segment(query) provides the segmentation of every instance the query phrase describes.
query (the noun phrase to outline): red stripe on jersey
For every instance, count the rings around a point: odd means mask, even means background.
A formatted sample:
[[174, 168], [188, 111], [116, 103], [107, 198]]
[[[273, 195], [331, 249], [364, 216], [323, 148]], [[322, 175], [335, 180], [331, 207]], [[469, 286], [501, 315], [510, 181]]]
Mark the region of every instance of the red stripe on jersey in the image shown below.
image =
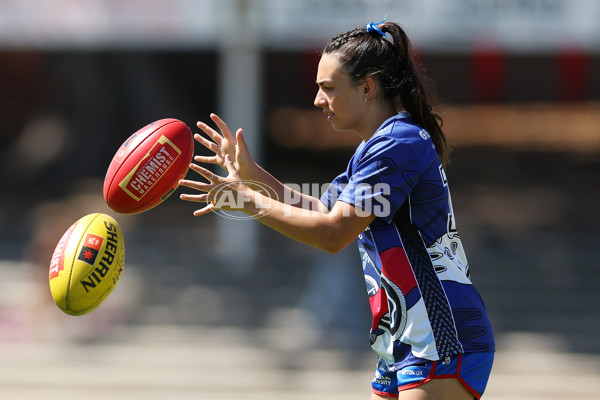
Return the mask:
[[382, 266], [382, 273], [399, 287], [404, 295], [408, 294], [413, 289], [417, 287], [417, 282], [405, 251], [402, 247], [393, 247], [379, 254]]
[[381, 319], [389, 310], [388, 305], [386, 292], [380, 287], [376, 294], [370, 297], [369, 296], [369, 300], [373, 317], [372, 330], [378, 329], [377, 328]]

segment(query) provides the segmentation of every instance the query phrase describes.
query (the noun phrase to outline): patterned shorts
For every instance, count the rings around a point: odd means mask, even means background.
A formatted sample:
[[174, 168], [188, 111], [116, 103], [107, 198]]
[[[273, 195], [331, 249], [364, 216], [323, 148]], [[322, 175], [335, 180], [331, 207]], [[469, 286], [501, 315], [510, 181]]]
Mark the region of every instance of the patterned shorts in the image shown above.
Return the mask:
[[494, 357], [494, 353], [489, 353], [467, 353], [457, 355], [444, 362], [423, 360], [413, 365], [405, 367], [399, 370], [383, 370], [379, 365], [372, 383], [372, 389], [375, 394], [392, 398], [397, 397], [399, 392], [419, 386], [433, 379], [457, 378], [463, 385], [476, 399], [480, 398], [486, 387], [491, 371]]

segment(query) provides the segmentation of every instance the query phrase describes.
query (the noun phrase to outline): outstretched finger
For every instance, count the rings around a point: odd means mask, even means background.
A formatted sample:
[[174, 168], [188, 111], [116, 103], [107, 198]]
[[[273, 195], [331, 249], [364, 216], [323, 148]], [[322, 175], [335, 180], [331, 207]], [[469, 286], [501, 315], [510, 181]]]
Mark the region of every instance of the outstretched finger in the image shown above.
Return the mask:
[[192, 202], [209, 203], [210, 201], [208, 198], [208, 194], [193, 195], [191, 194], [181, 194], [180, 197], [181, 200]]
[[223, 137], [233, 143], [235, 143], [235, 138], [231, 132], [231, 131], [227, 124], [217, 115], [211, 112], [210, 117], [216, 124], [220, 130], [223, 135]]
[[248, 153], [249, 153], [248, 147], [243, 136], [243, 128], [242, 130], [241, 128], [237, 130], [236, 135], [236, 140], [243, 152]]
[[211, 141], [205, 138], [198, 134], [194, 134], [194, 139], [201, 144], [207, 149], [216, 153], [219, 147], [219, 144], [213, 141]]
[[[182, 179], [180, 180], [179, 181], [179, 185], [182, 186], [190, 188], [196, 190], [205, 192], [209, 192], [212, 188], [211, 184], [190, 180]], [[193, 196], [197, 196], [199, 195], [195, 195]]]
[[213, 203], [209, 203], [209, 204], [202, 208], [197, 210], [192, 214], [195, 216], [199, 216], [204, 215], [213, 211], [214, 209], [214, 205]]
[[207, 124], [201, 121], [198, 121], [196, 125], [199, 128], [210, 137], [213, 141], [217, 143], [217, 144], [221, 142], [223, 138], [224, 137]]
[[201, 163], [216, 164], [218, 164], [218, 161], [216, 156], [194, 156], [194, 161]]
[[199, 165], [192, 163], [189, 165], [190, 169], [196, 172], [206, 179], [210, 181], [214, 179], [216, 175], [211, 171]]
[[228, 154], [225, 156], [225, 160], [224, 165], [228, 172], [230, 176], [233, 175], [238, 175], [238, 172], [235, 167], [229, 155]]
[[[183, 200], [195, 202], [209, 202], [206, 198], [207, 195], [195, 195], [181, 194], [180, 197]], [[200, 209], [196, 210], [193, 214], [194, 216], [198, 216], [206, 214], [210, 212], [214, 209], [214, 204], [211, 202], [207, 204], [207, 205]]]

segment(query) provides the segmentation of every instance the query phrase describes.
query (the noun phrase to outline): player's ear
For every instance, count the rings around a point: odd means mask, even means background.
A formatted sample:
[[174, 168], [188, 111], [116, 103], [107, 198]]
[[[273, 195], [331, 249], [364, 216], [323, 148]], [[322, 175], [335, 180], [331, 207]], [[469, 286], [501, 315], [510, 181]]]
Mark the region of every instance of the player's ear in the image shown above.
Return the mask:
[[374, 98], [376, 94], [376, 83], [374, 79], [370, 77], [366, 77], [368, 78], [365, 78], [362, 84], [363, 93], [365, 100], [368, 100]]

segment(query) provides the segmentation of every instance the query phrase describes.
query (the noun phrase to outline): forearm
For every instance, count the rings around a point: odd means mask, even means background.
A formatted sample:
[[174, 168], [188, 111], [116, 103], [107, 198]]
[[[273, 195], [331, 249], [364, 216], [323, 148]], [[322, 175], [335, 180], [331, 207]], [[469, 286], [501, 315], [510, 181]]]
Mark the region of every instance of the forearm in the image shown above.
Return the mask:
[[[358, 236], [374, 219], [375, 215], [338, 200], [329, 211], [325, 208], [313, 210], [293, 206], [271, 196], [252, 189], [240, 175], [227, 154], [224, 164], [229, 174], [225, 177], [217, 177], [209, 170], [196, 164], [190, 164], [190, 168], [210, 182], [204, 182], [181, 179], [179, 184], [203, 192], [202, 194], [181, 194], [180, 199], [207, 204], [203, 207], [195, 211], [194, 215], [198, 216], [220, 209], [227, 211], [243, 211], [265, 225], [295, 240], [329, 252], [334, 253], [344, 248]], [[269, 183], [283, 191], [286, 188], [265, 171], [261, 169], [261, 185]]]
[[[352, 206], [341, 202], [332, 212], [325, 213], [317, 210], [309, 210], [296, 207], [275, 200], [258, 192], [250, 190], [246, 195], [247, 202], [244, 209], [247, 214], [254, 216], [257, 221], [293, 239], [331, 253], [336, 253], [355, 240], [357, 236], [372, 220], [372, 216], [362, 217], [356, 217]], [[350, 214], [354, 218], [346, 218]]]
[[279, 201], [292, 206], [315, 211], [328, 212], [327, 208], [324, 206], [318, 198], [300, 192], [284, 184], [278, 180], [262, 167], [255, 163], [242, 177], [249, 188], [262, 194], [279, 200]]

